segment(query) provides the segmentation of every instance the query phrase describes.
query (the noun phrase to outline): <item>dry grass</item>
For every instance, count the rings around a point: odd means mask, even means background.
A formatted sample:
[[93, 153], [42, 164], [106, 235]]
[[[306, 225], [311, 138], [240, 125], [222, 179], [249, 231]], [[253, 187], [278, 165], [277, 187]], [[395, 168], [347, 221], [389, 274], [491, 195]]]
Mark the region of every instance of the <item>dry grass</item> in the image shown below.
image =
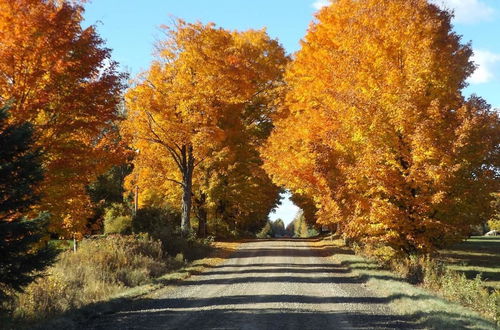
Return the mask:
[[146, 283], [159, 276], [179, 266], [176, 261], [166, 257], [159, 242], [144, 236], [116, 236], [84, 240], [76, 253], [69, 251], [63, 252], [56, 263], [48, 270], [46, 275], [28, 286], [23, 293], [18, 296], [13, 311], [13, 317], [22, 321], [35, 322], [99, 301], [104, 300], [127, 288], [133, 287]]
[[[101, 314], [109, 313], [120, 309], [124, 304], [128, 305], [140, 298], [153, 297], [160, 294], [164, 294], [173, 288], [174, 284], [202, 271], [207, 268], [216, 266], [222, 262], [239, 247], [239, 243], [235, 242], [216, 242], [212, 244], [211, 251], [207, 257], [188, 263], [183, 262], [174, 258], [168, 258], [167, 264], [172, 263], [167, 270], [158, 276], [145, 281], [138, 285], [130, 287], [123, 285], [116, 286], [107, 284], [99, 285], [100, 290], [104, 292], [94, 299], [78, 305], [73, 304], [73, 308], [63, 308], [66, 312], [62, 314], [60, 312], [53, 314], [58, 316], [45, 320], [40, 327], [44, 328], [65, 329], [78, 328], [90, 318], [96, 317]], [[22, 327], [30, 328], [30, 323], [22, 322], [18, 322], [10, 325], [10, 328], [15, 329]], [[90, 287], [95, 287], [98, 285], [93, 282], [85, 284]], [[53, 292], [52, 288], [47, 292]], [[41, 321], [39, 317], [38, 322]]]

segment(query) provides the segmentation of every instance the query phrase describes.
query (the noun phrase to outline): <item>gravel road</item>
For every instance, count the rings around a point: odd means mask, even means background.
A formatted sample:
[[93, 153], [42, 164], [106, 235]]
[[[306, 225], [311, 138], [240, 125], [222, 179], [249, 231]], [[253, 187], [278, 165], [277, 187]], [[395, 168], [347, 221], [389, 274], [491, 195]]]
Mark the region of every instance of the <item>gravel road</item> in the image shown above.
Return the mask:
[[376, 296], [364, 287], [363, 280], [353, 275], [348, 269], [324, 257], [305, 240], [279, 239], [249, 242], [240, 245], [239, 250], [223, 263], [200, 274], [192, 277], [180, 283], [173, 289], [155, 298], [141, 300], [116, 313], [102, 316], [85, 327], [93, 329], [302, 329], [380, 329], [411, 328], [411, 324], [401, 320], [386, 307], [388, 299]]

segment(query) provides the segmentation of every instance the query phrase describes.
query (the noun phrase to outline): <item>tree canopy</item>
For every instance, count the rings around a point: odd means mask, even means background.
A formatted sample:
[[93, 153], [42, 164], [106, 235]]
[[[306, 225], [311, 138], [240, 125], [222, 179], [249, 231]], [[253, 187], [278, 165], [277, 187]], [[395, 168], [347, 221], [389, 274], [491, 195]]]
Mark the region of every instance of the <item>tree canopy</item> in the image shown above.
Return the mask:
[[396, 253], [410, 253], [428, 251], [465, 237], [472, 225], [485, 219], [490, 211], [490, 193], [498, 190], [500, 126], [499, 115], [477, 96], [466, 99], [461, 92], [475, 67], [470, 59], [472, 52], [470, 45], [462, 43], [460, 37], [452, 31], [451, 14], [424, 0], [338, 0], [319, 12], [286, 76], [288, 92], [275, 122], [276, 127], [263, 151], [266, 169], [276, 183], [287, 186], [295, 193], [306, 196], [315, 202], [319, 224], [337, 224], [342, 234], [362, 244], [391, 247]]
[[82, 28], [83, 8], [78, 1], [0, 0], [0, 102], [14, 100], [9, 121], [13, 123], [29, 122], [34, 126], [35, 146], [43, 151], [42, 164], [45, 173], [43, 182], [36, 188], [41, 197], [38, 210], [51, 212], [51, 230], [67, 236], [80, 236], [85, 233], [86, 219], [93, 213], [85, 187], [112, 166], [122, 160], [122, 153], [114, 123], [120, 119], [117, 109], [121, 96], [124, 74], [117, 73], [117, 64], [110, 58], [110, 51], [96, 32], [94, 27]]
[[[156, 59], [149, 70], [142, 75], [137, 83], [127, 94], [127, 119], [122, 126], [122, 131], [134, 149], [138, 150], [134, 163], [134, 171], [129, 177], [130, 184], [140, 186], [143, 200], [149, 196], [161, 196], [167, 202], [173, 198], [182, 198], [182, 227], [185, 232], [191, 227], [190, 214], [193, 193], [197, 196], [198, 209], [211, 204], [224, 217], [229, 211], [235, 216], [269, 211], [275, 203], [279, 189], [273, 185], [261, 168], [257, 147], [269, 134], [271, 126], [270, 115], [274, 110], [274, 102], [279, 89], [287, 59], [281, 46], [263, 31], [232, 32], [216, 27], [212, 24], [178, 22], [174, 28], [165, 27], [166, 38], [157, 45]], [[267, 203], [254, 193], [262, 187], [261, 195], [271, 203]], [[258, 202], [251, 204], [250, 196]], [[175, 184], [183, 188], [175, 190]], [[239, 206], [235, 201], [245, 202]]]

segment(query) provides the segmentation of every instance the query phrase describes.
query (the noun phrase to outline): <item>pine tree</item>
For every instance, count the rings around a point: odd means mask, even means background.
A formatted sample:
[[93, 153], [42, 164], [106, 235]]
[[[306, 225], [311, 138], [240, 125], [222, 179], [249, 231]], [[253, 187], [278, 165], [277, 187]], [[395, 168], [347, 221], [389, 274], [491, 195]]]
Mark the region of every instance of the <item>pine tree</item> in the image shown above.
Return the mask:
[[30, 146], [33, 144], [32, 127], [29, 123], [14, 125], [8, 125], [7, 120], [7, 107], [2, 107], [0, 111], [0, 302], [12, 291], [21, 291], [23, 287], [34, 280], [39, 272], [47, 267], [54, 260], [54, 251], [41, 241], [46, 234], [47, 216], [42, 215], [34, 219], [27, 219], [25, 215], [33, 204], [37, 202], [38, 198], [33, 192], [34, 188], [43, 179], [40, 161], [41, 154], [38, 150], [33, 151]]

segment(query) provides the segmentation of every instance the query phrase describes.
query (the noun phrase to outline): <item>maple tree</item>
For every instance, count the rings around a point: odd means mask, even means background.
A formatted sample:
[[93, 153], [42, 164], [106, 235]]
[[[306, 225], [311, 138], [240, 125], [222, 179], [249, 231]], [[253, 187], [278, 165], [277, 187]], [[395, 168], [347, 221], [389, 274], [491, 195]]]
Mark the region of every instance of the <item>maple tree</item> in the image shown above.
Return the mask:
[[[142, 75], [137, 83], [127, 94], [127, 120], [123, 122], [122, 131], [133, 149], [138, 150], [134, 163], [134, 170], [127, 180], [128, 189], [140, 186], [142, 204], [174, 204], [176, 200], [181, 199], [181, 227], [184, 233], [190, 230], [193, 194], [197, 216], [203, 223], [210, 211], [219, 208], [224, 215], [230, 206], [239, 210], [230, 212], [238, 217], [246, 204], [237, 205], [249, 188], [261, 188], [263, 181], [276, 197], [278, 189], [260, 168], [257, 146], [268, 135], [271, 126], [269, 112], [274, 110], [272, 103], [279, 88], [287, 59], [281, 46], [263, 31], [233, 32], [217, 28], [213, 24], [189, 23], [179, 20], [173, 28], [165, 27], [166, 38], [157, 45], [156, 58], [149, 70]], [[251, 212], [262, 205], [255, 205], [244, 212]]]
[[288, 187], [295, 193], [314, 201], [318, 224], [336, 224], [345, 237], [371, 247], [389, 246], [396, 253], [410, 254], [428, 252], [467, 236], [471, 226], [488, 218], [490, 193], [498, 191], [500, 127], [499, 116], [477, 95], [466, 99], [461, 92], [475, 67], [470, 59], [472, 52], [470, 45], [462, 43], [460, 37], [452, 31], [451, 14], [424, 0], [337, 0], [319, 12], [286, 75], [288, 90], [285, 103], [276, 117], [276, 127], [263, 151], [266, 169], [276, 183]]
[[291, 196], [290, 200], [296, 205], [300, 208], [300, 214], [306, 224], [312, 226], [316, 225], [316, 215], [317, 211], [318, 211], [314, 202], [309, 196], [295, 193]]
[[42, 197], [37, 209], [51, 212], [51, 231], [68, 236], [81, 236], [85, 231], [86, 220], [92, 212], [86, 186], [121, 158], [121, 149], [118, 144], [117, 131], [113, 124], [120, 119], [116, 109], [120, 99], [124, 75], [117, 72], [117, 64], [110, 59], [110, 50], [104, 47], [104, 42], [97, 34], [94, 27], [81, 28], [83, 8], [80, 2], [40, 0], [0, 0], [0, 99], [4, 102], [13, 100], [10, 119], [12, 123], [30, 122], [34, 128], [36, 147], [41, 149], [43, 154], [42, 161], [45, 176], [37, 191]]
[[[267, 222], [269, 212], [279, 203], [280, 188], [275, 185], [261, 167], [262, 163], [256, 147], [251, 145], [246, 139], [235, 144], [235, 140], [229, 139], [230, 146], [223, 150], [224, 155], [215, 162], [211, 158], [206, 162], [206, 166], [210, 166], [207, 171], [202, 171], [203, 177], [199, 182], [204, 184], [197, 184], [197, 190], [194, 195], [196, 204], [197, 217], [199, 222], [199, 233], [202, 237], [207, 233], [206, 222], [211, 228], [211, 233], [220, 236], [237, 235], [247, 232], [256, 232]], [[201, 199], [197, 196], [204, 196], [204, 203], [200, 203]], [[205, 221], [200, 216], [199, 211], [206, 217]], [[204, 178], [210, 178], [206, 182]]]

